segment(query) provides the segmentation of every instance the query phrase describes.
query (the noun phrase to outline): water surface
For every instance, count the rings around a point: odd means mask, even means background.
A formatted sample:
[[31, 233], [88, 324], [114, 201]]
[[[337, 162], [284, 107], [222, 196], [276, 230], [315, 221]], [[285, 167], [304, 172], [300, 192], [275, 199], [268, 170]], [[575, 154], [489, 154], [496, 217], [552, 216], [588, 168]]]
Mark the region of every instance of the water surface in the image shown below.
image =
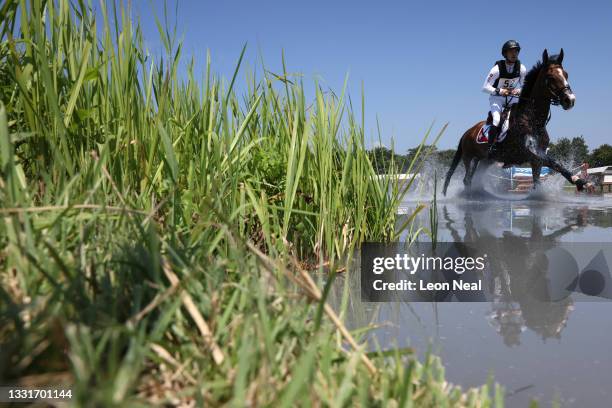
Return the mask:
[[[381, 326], [371, 332], [369, 339], [372, 349], [378, 343], [382, 349], [413, 346], [421, 356], [429, 349], [442, 358], [448, 381], [467, 387], [477, 386], [486, 382], [491, 375], [506, 388], [506, 406], [528, 406], [530, 399], [537, 399], [542, 406], [550, 406], [554, 400], [562, 406], [589, 407], [610, 406], [612, 397], [612, 355], [609, 351], [612, 340], [612, 301], [583, 301], [572, 296], [557, 302], [538, 302], [530, 300], [527, 289], [543, 280], [525, 270], [496, 275], [500, 296], [494, 302], [478, 303], [369, 303], [360, 301], [359, 273], [350, 273], [336, 282], [338, 293], [345, 283], [350, 292], [347, 319], [349, 327], [354, 328], [373, 323]], [[560, 242], [612, 242], [612, 197], [574, 195], [557, 188], [524, 196], [483, 193], [470, 198], [453, 196], [438, 201], [438, 241], [468, 241], [490, 246], [494, 257], [530, 257], [530, 246], [545, 243], [552, 247]], [[430, 197], [414, 195], [402, 205], [402, 212], [410, 214], [419, 202], [428, 202]], [[430, 228], [430, 215], [426, 209], [418, 217], [416, 224]], [[506, 253], [504, 246], [511, 241], [514, 247], [523, 248], [523, 252]]]

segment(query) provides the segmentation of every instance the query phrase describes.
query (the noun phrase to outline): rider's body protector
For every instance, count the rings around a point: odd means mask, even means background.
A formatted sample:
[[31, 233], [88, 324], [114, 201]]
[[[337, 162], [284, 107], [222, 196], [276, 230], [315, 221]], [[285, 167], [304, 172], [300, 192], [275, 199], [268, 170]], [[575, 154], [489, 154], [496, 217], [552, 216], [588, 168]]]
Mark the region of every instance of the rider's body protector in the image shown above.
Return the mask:
[[517, 63], [509, 64], [504, 60], [498, 60], [491, 69], [487, 77], [483, 86], [483, 91], [493, 96], [499, 96], [499, 90], [503, 89], [507, 89], [511, 90], [516, 89], [522, 89], [524, 79], [527, 71], [525, 66], [519, 61], [515, 61]]
[[483, 91], [489, 94], [490, 109], [492, 114], [493, 122], [493, 126], [498, 126], [500, 121], [500, 116], [502, 111], [506, 105], [511, 105], [518, 102], [519, 97], [503, 96], [499, 95], [500, 89], [506, 89], [513, 90], [518, 88], [519, 92], [522, 88], [527, 70], [525, 66], [517, 60], [516, 63], [509, 64], [504, 60], [500, 60], [492, 67], [483, 85]]

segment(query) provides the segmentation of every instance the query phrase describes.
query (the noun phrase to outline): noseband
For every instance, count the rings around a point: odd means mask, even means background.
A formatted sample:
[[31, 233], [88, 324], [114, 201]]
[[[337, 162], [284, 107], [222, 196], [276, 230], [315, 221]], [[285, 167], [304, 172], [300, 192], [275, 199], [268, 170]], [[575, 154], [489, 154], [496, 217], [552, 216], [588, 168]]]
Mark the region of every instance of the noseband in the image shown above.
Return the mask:
[[557, 106], [561, 104], [561, 97], [565, 91], [570, 91], [568, 92], [572, 93], [571, 86], [570, 88], [569, 84], [559, 89], [553, 89], [550, 85], [548, 77], [546, 77], [545, 81], [547, 89], [552, 96], [550, 101], [551, 105]]

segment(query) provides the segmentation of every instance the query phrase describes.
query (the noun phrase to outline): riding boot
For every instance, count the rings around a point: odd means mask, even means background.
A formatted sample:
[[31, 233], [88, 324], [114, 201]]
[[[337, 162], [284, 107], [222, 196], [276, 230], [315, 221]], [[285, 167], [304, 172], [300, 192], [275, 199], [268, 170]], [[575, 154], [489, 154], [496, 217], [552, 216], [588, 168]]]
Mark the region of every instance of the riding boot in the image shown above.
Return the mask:
[[488, 158], [492, 158], [496, 151], [496, 148], [497, 138], [500, 132], [500, 127], [498, 126], [494, 126], [492, 125], [489, 130], [488, 135]]

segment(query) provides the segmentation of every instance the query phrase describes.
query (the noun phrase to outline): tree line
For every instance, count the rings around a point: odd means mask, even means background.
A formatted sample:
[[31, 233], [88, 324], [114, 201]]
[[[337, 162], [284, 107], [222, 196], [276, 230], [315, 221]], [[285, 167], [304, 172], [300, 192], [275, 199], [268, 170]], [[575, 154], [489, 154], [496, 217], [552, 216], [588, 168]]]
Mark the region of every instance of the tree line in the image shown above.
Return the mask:
[[[456, 149], [447, 149], [439, 150], [435, 145], [422, 145], [421, 152], [417, 157], [418, 147], [408, 149], [405, 154], [395, 153], [387, 147], [379, 146], [368, 151], [369, 156], [378, 174], [408, 173], [412, 162], [412, 171], [419, 168], [423, 161], [430, 161], [441, 167], [449, 167], [455, 154]], [[570, 138], [564, 137], [554, 143], [550, 143], [548, 152], [552, 157], [563, 162], [571, 161], [577, 165], [586, 162], [591, 167], [596, 167], [612, 165], [612, 146], [608, 144], [602, 144], [591, 151], [588, 146], [583, 136]]]

